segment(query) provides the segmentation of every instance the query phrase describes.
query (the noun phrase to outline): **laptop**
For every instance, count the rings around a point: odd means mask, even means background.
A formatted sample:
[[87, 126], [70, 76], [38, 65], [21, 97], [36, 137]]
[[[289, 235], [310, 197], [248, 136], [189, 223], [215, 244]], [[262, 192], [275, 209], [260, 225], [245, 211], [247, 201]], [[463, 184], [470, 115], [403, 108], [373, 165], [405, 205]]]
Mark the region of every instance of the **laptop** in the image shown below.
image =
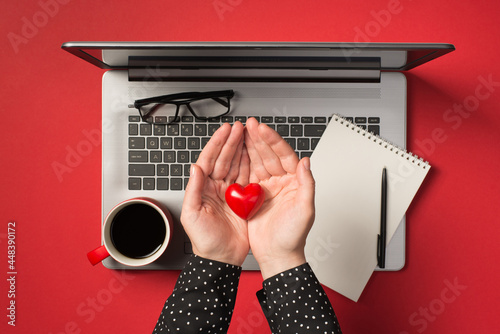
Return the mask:
[[[402, 148], [406, 148], [406, 81], [403, 72], [455, 50], [451, 44], [338, 43], [182, 42], [69, 42], [62, 45], [63, 49], [105, 70], [102, 81], [102, 220], [117, 203], [136, 197], [150, 197], [162, 202], [171, 212], [174, 218], [174, 230], [172, 240], [164, 254], [156, 261], [139, 269], [162, 270], [183, 268], [192, 251], [191, 244], [179, 221], [185, 188], [189, 178], [189, 167], [196, 159], [213, 132], [224, 122], [244, 121], [253, 116], [277, 130], [294, 149], [299, 157], [310, 156], [333, 114], [339, 114]], [[201, 121], [193, 117], [189, 111], [181, 108], [179, 121], [169, 125], [154, 125], [142, 122], [137, 110], [129, 107], [137, 99], [177, 93], [214, 91], [234, 90], [230, 113], [222, 117]], [[405, 265], [405, 217], [387, 247], [386, 268], [377, 270], [400, 270]], [[244, 270], [259, 270], [258, 264], [250, 251], [243, 265]], [[138, 269], [125, 266], [109, 258], [102, 263], [109, 269]]]

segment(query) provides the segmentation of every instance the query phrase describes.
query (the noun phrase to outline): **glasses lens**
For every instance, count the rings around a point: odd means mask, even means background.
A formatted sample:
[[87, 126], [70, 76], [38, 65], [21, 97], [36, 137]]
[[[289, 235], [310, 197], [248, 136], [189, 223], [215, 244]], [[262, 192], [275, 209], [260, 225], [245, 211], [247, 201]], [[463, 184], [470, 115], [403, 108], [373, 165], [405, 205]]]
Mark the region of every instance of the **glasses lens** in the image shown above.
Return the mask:
[[169, 123], [173, 121], [175, 116], [176, 116], [176, 112], [177, 106], [173, 104], [151, 103], [140, 107], [140, 111], [143, 118], [147, 123], [165, 124]]
[[228, 98], [210, 98], [191, 102], [189, 104], [197, 117], [202, 118], [211, 118], [220, 116], [227, 113], [229, 110], [229, 106], [230, 106]]

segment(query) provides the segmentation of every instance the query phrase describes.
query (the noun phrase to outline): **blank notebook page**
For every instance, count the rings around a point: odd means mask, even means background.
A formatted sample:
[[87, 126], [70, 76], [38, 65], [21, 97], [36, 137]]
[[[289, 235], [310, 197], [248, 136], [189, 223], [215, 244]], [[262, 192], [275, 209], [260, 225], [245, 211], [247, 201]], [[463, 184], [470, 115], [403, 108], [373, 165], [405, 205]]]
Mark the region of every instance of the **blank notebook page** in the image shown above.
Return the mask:
[[391, 239], [410, 204], [430, 168], [429, 164], [409, 153], [360, 128], [339, 116], [334, 115], [311, 156], [311, 169], [316, 182], [316, 220], [307, 238], [306, 257], [321, 283], [356, 302], [377, 265], [377, 236], [380, 232], [381, 189], [382, 168], [387, 167], [388, 183], [387, 212], [387, 243]]

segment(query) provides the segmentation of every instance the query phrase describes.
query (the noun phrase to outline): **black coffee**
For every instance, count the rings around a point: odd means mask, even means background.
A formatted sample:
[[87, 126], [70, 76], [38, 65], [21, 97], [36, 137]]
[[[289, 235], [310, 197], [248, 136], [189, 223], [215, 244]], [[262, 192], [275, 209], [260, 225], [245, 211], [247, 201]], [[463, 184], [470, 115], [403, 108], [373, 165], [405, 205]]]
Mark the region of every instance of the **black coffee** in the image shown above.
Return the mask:
[[147, 257], [153, 254], [160, 249], [165, 240], [166, 232], [166, 227], [163, 218], [157, 210], [150, 206], [145, 204], [132, 204], [127, 206], [117, 213], [112, 222], [110, 228], [111, 239], [114, 246], [119, 252], [128, 257], [137, 259]]

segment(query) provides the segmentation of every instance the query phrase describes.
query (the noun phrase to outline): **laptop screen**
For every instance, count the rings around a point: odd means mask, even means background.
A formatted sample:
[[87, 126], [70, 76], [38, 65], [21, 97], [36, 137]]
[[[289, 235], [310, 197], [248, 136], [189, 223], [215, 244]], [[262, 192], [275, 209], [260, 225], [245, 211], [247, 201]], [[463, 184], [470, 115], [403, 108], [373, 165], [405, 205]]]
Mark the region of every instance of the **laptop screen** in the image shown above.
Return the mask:
[[63, 49], [101, 68], [108, 69], [119, 69], [138, 68], [152, 62], [157, 66], [165, 68], [195, 69], [208, 68], [279, 69], [375, 69], [391, 71], [406, 71], [454, 50], [454, 46], [450, 44], [392, 43], [311, 43], [307, 42], [287, 43], [261, 42], [67, 42], [62, 45]]

